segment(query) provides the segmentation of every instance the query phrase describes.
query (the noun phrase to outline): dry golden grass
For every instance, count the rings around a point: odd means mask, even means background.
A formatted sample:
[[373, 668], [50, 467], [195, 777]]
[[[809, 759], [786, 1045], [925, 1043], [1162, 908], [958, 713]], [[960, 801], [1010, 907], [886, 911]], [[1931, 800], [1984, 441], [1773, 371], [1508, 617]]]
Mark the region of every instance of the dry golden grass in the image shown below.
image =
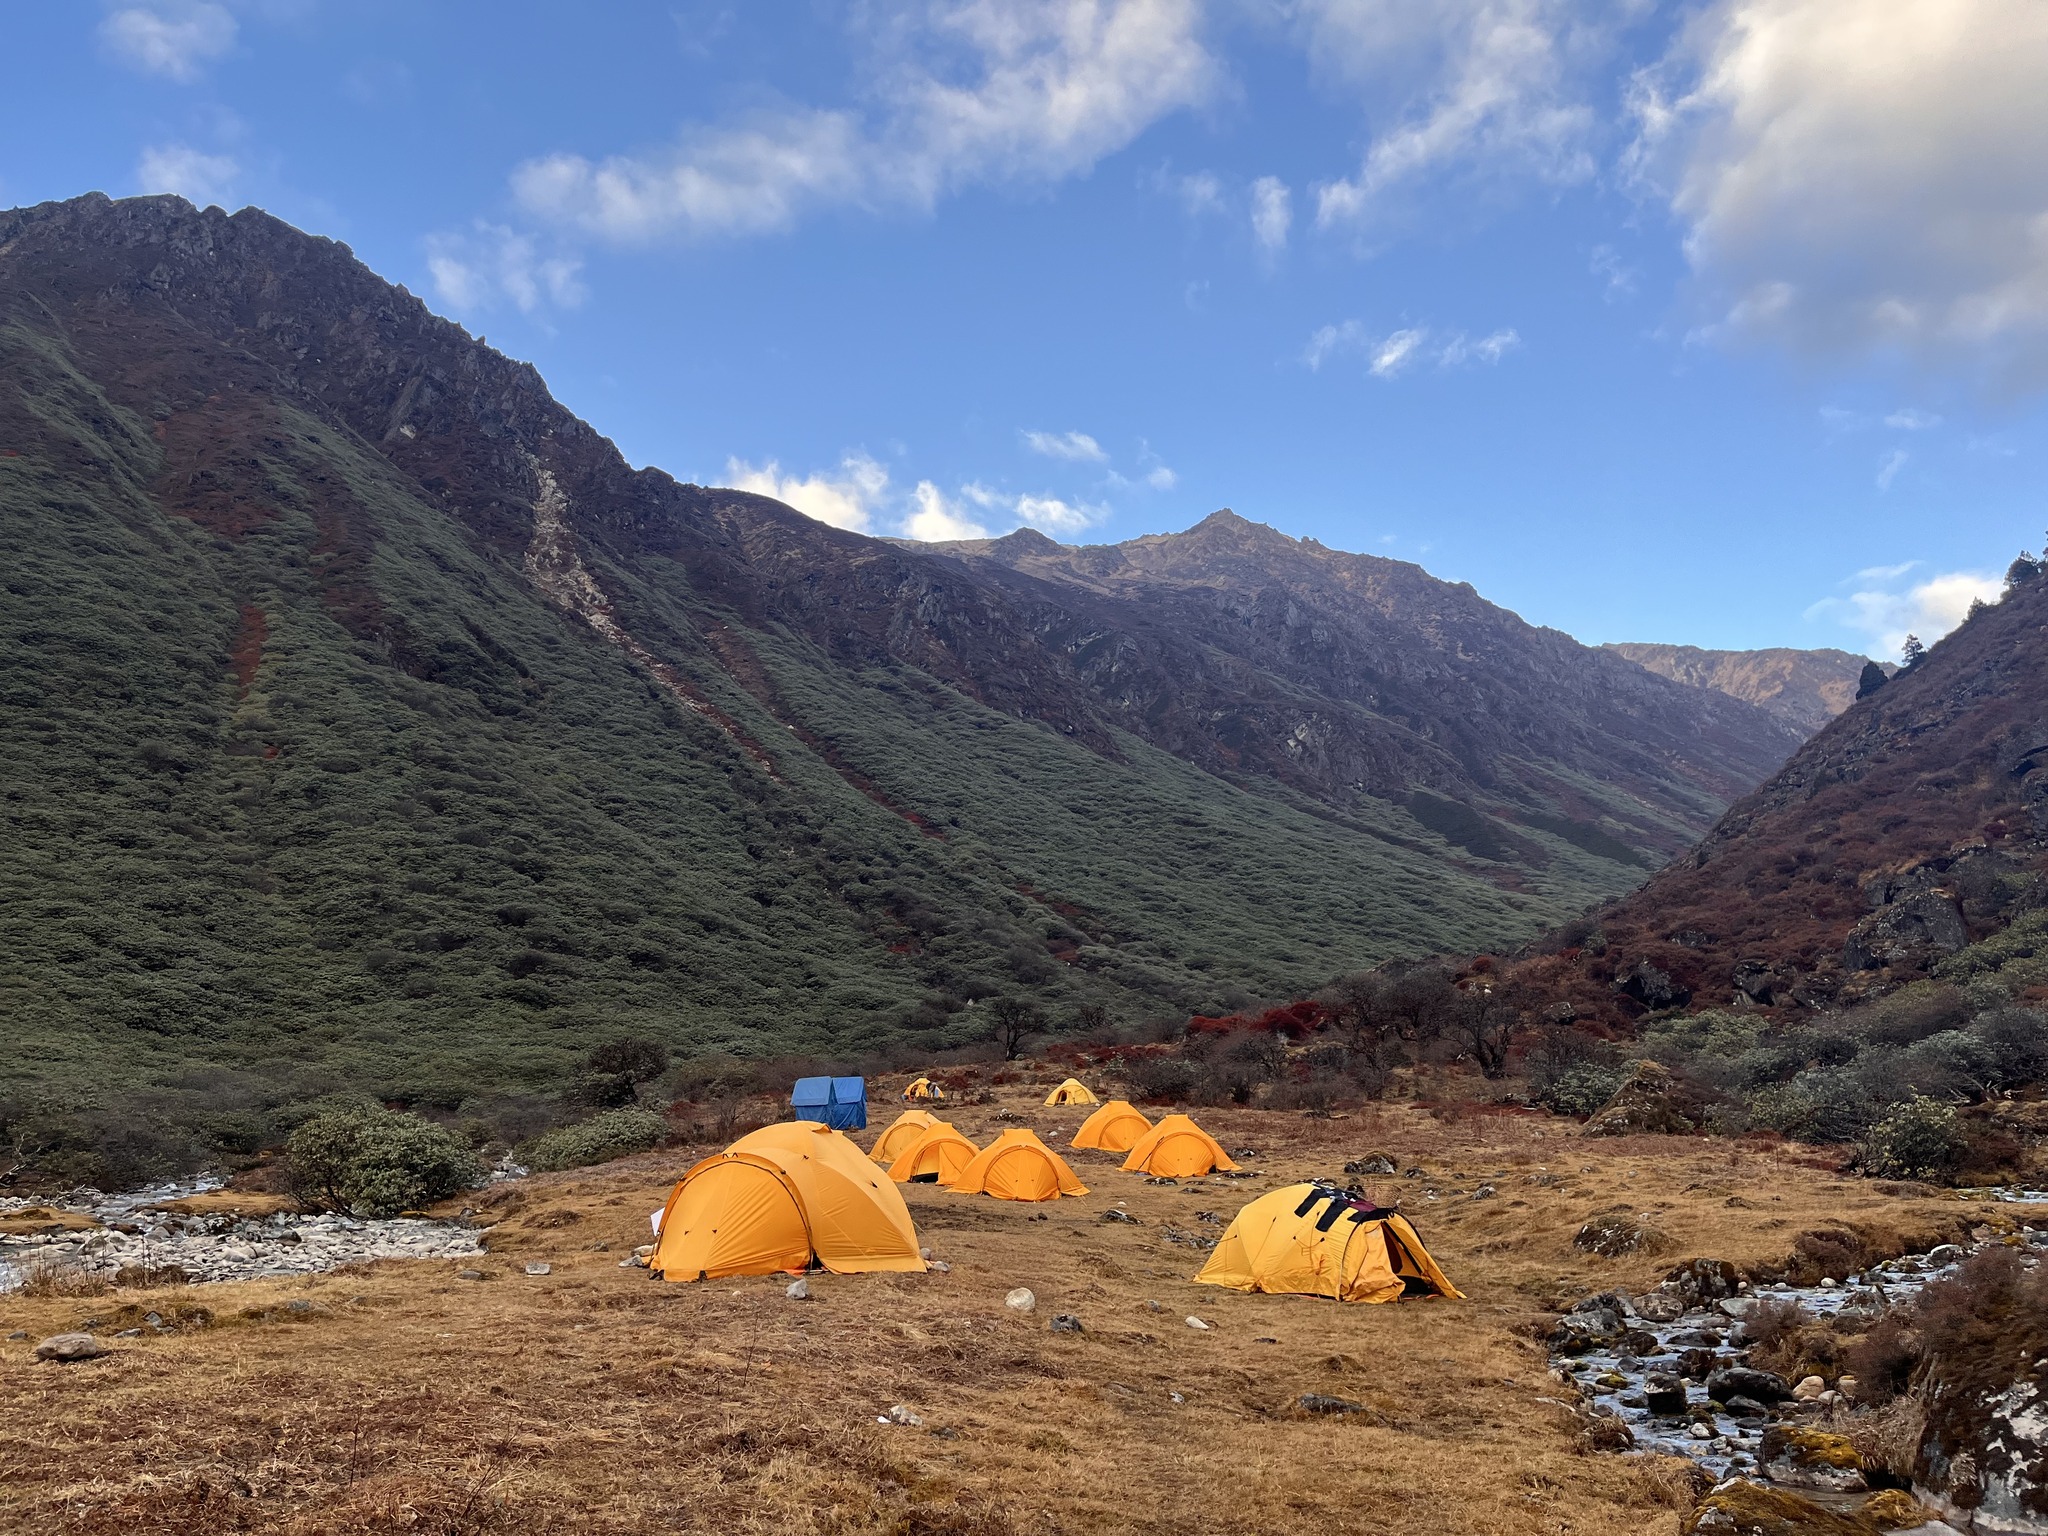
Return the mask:
[[[1702, 1253], [1746, 1264], [1779, 1259], [1803, 1230], [1852, 1224], [1874, 1246], [1953, 1234], [1984, 1210], [1917, 1191], [1891, 1196], [1760, 1149], [1687, 1140], [1589, 1141], [1552, 1122], [1481, 1117], [1451, 1126], [1393, 1108], [1334, 1122], [1241, 1110], [1201, 1116], [1228, 1147], [1255, 1146], [1268, 1179], [1150, 1186], [1098, 1152], [1070, 1156], [1092, 1195], [1036, 1208], [909, 1188], [922, 1239], [953, 1267], [948, 1275], [813, 1277], [811, 1303], [787, 1301], [782, 1277], [671, 1286], [617, 1261], [648, 1236], [647, 1215], [694, 1153], [658, 1153], [594, 1171], [537, 1177], [496, 1196], [485, 1283], [458, 1281], [459, 1263], [379, 1264], [353, 1272], [174, 1293], [213, 1314], [84, 1366], [33, 1366], [20, 1343], [0, 1356], [0, 1529], [57, 1532], [735, 1532], [984, 1536], [1125, 1531], [1202, 1533], [1395, 1532], [1421, 1519], [1446, 1536], [1675, 1531], [1684, 1485], [1665, 1464], [1578, 1454], [1539, 1340], [1544, 1304], [1612, 1285], [1646, 1286], [1676, 1259]], [[1250, 1297], [1189, 1283], [1203, 1254], [1166, 1240], [1174, 1229], [1208, 1235], [1254, 1194], [1377, 1149], [1425, 1166], [1429, 1178], [1375, 1180], [1381, 1199], [1398, 1196], [1468, 1300], [1351, 1308], [1308, 1298]], [[6, 1299], [0, 1320], [34, 1338], [96, 1318], [104, 1333], [165, 1311], [173, 1292], [130, 1297]], [[1600, 1261], [1570, 1246], [1585, 1218], [1621, 1204], [1649, 1218], [1676, 1246], [1662, 1256]], [[1043, 1109], [1020, 1087], [1007, 1107], [1059, 1145], [1084, 1112]], [[1299, 1412], [1303, 1392], [1349, 1397], [1367, 1411], [1334, 1419]], [[992, 1109], [951, 1110], [978, 1141], [1000, 1129]], [[1002, 1297], [1016, 1284], [1038, 1292], [1036, 1315], [1007, 1312]], [[898, 1402], [923, 1415], [923, 1427], [876, 1424]], [[1049, 1333], [1055, 1312], [1079, 1314], [1085, 1334]], [[1142, 1225], [1099, 1221], [1120, 1200]]]

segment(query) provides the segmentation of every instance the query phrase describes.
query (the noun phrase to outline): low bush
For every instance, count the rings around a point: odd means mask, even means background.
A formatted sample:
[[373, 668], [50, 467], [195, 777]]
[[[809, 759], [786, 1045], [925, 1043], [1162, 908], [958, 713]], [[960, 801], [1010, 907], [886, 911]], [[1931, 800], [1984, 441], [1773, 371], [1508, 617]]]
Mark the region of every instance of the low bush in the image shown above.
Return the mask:
[[367, 1106], [326, 1112], [306, 1120], [292, 1135], [285, 1150], [294, 1194], [307, 1208], [345, 1211], [363, 1217], [387, 1218], [447, 1197], [481, 1181], [486, 1169], [460, 1133], [414, 1116]]
[[1864, 1171], [1875, 1177], [1949, 1184], [1963, 1164], [1970, 1145], [1955, 1106], [1917, 1095], [1893, 1107], [1871, 1127], [1863, 1141], [1859, 1160]]
[[1594, 1114], [1610, 1101], [1630, 1074], [1624, 1067], [1593, 1062], [1582, 1062], [1566, 1068], [1536, 1091], [1535, 1099], [1556, 1114], [1584, 1117]]
[[625, 1108], [607, 1111], [584, 1121], [549, 1132], [526, 1147], [521, 1155], [528, 1167], [538, 1171], [554, 1171], [597, 1164], [651, 1149], [670, 1139], [671, 1126], [661, 1115], [638, 1109]]

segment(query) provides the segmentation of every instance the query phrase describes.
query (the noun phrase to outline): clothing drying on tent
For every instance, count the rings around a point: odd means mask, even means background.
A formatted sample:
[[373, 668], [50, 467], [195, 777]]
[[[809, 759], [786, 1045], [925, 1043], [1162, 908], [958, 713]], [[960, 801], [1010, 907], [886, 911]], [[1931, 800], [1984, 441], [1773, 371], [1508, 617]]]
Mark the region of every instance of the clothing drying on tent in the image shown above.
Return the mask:
[[1046, 1201], [1089, 1193], [1068, 1165], [1030, 1130], [1013, 1127], [977, 1155], [947, 1187], [959, 1193], [985, 1193], [1001, 1200]]
[[1045, 1106], [1084, 1105], [1095, 1105], [1100, 1101], [1091, 1091], [1077, 1080], [1070, 1077], [1054, 1088], [1044, 1101]]
[[804, 1269], [817, 1265], [836, 1273], [925, 1270], [915, 1229], [899, 1190], [849, 1138], [827, 1126], [797, 1120], [763, 1127], [687, 1170], [661, 1213], [650, 1269], [673, 1282]]
[[865, 1082], [861, 1077], [819, 1077], [800, 1078], [793, 1087], [790, 1103], [796, 1120], [818, 1122], [842, 1131], [865, 1129], [867, 1124]]
[[886, 1167], [890, 1164], [929, 1127], [937, 1122], [934, 1116], [921, 1109], [906, 1110], [881, 1134], [868, 1154], [871, 1160]]
[[1237, 1167], [1217, 1141], [1185, 1114], [1172, 1114], [1162, 1119], [1132, 1146], [1122, 1168], [1159, 1177], [1186, 1177], [1204, 1175], [1215, 1170], [1231, 1170]]
[[1407, 1295], [1461, 1297], [1429, 1255], [1411, 1224], [1394, 1210], [1379, 1208], [1333, 1185], [1303, 1183], [1271, 1191], [1240, 1210], [1195, 1280], [1248, 1292], [1316, 1295], [1363, 1303], [1388, 1303]]
[[960, 1176], [979, 1154], [980, 1149], [948, 1122], [934, 1121], [889, 1166], [889, 1176], [896, 1182], [933, 1182], [949, 1185]]
[[1104, 1104], [1088, 1117], [1072, 1136], [1071, 1145], [1076, 1148], [1099, 1149], [1114, 1152], [1128, 1152], [1152, 1127], [1152, 1122], [1125, 1100], [1117, 1099]]
[[943, 1088], [926, 1077], [919, 1077], [905, 1088], [902, 1094], [903, 1101], [942, 1100], [946, 1097]]

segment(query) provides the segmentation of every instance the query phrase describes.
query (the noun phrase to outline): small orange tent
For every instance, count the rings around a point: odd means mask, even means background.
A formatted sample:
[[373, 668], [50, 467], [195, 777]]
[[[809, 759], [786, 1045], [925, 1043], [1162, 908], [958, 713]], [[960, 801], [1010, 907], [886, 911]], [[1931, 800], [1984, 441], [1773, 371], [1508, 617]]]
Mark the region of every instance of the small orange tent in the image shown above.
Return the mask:
[[1104, 1104], [1088, 1117], [1072, 1136], [1071, 1145], [1077, 1148], [1098, 1149], [1114, 1152], [1128, 1152], [1152, 1127], [1152, 1122], [1125, 1100], [1117, 1099]]
[[650, 1269], [672, 1282], [805, 1269], [815, 1263], [836, 1273], [924, 1270], [916, 1232], [899, 1190], [845, 1134], [815, 1122], [788, 1121], [761, 1128], [690, 1168], [673, 1190], [662, 1213]]
[[1161, 1177], [1182, 1177], [1202, 1175], [1215, 1170], [1230, 1170], [1237, 1167], [1217, 1141], [1185, 1114], [1172, 1114], [1162, 1119], [1132, 1146], [1122, 1168]]
[[902, 1112], [877, 1140], [869, 1153], [871, 1160], [886, 1167], [890, 1164], [929, 1127], [937, 1122], [934, 1116], [922, 1109], [913, 1109]]
[[1089, 1193], [1066, 1163], [1030, 1130], [1013, 1127], [977, 1155], [948, 1187], [960, 1193], [985, 1193], [1001, 1200], [1046, 1201]]
[[1195, 1280], [1249, 1292], [1319, 1295], [1359, 1303], [1385, 1303], [1410, 1295], [1461, 1297], [1425, 1249], [1413, 1227], [1395, 1211], [1376, 1208], [1331, 1185], [1297, 1184], [1272, 1191], [1242, 1208]]
[[928, 1077], [921, 1076], [909, 1084], [903, 1091], [901, 1097], [905, 1102], [925, 1100], [942, 1100], [946, 1097], [943, 1089]]
[[1099, 1101], [1096, 1095], [1076, 1079], [1070, 1077], [1051, 1091], [1044, 1101], [1045, 1106], [1096, 1105]]
[[979, 1154], [979, 1148], [949, 1123], [935, 1120], [889, 1166], [889, 1176], [896, 1182], [934, 1182], [948, 1185], [961, 1174]]

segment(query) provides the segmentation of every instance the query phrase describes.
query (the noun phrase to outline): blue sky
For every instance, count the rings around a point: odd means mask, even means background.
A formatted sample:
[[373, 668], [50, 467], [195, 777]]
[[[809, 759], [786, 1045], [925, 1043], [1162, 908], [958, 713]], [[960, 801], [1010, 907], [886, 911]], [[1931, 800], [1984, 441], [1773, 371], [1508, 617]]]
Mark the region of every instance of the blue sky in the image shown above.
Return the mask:
[[349, 244], [375, 269], [542, 371], [559, 397], [628, 454], [688, 479], [773, 490], [814, 515], [883, 535], [953, 536], [1033, 524], [1070, 543], [1182, 528], [1220, 506], [1334, 546], [1409, 559], [1581, 639], [1892, 649], [1907, 630], [1937, 634], [2047, 527], [2048, 9], [2036, 0], [1701, 0], [869, 0], [848, 4], [399, 4], [392, 0], [150, 0], [10, 9], [10, 90], [0, 102], [0, 206], [99, 191], [173, 191], [232, 208], [251, 203]]

